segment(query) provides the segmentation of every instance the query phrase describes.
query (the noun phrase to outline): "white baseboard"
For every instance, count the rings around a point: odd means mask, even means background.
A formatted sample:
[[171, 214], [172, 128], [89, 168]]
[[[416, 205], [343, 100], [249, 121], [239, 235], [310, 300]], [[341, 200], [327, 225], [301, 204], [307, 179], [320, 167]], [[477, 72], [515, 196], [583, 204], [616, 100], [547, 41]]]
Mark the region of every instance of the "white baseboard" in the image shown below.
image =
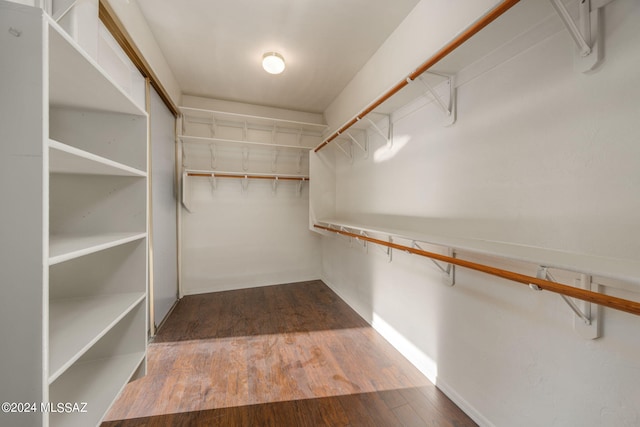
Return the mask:
[[495, 427], [494, 425], [451, 387], [437, 374], [437, 364], [427, 355], [414, 345], [390, 325], [377, 315], [371, 307], [365, 310], [357, 305], [354, 301], [350, 301], [338, 288], [329, 281], [324, 278], [320, 279], [355, 311], [363, 318], [386, 340], [450, 399], [459, 407], [475, 422], [481, 427]]

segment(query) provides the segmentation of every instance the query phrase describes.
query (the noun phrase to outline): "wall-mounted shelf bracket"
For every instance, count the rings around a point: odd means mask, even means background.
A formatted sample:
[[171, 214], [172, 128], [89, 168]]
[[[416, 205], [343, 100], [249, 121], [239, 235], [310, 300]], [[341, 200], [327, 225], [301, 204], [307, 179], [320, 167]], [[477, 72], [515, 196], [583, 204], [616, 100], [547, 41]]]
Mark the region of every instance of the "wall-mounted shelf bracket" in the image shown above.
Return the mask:
[[279, 154], [279, 150], [277, 148], [273, 150], [272, 155], [272, 162], [271, 166], [272, 172], [276, 172], [277, 166], [277, 162]]
[[[450, 287], [455, 285], [455, 265], [451, 264], [446, 264], [445, 268], [442, 263], [435, 260], [431, 258], [428, 258], [445, 276], [448, 280], [447, 283]], [[447, 248], [447, 256], [454, 258], [456, 257], [455, 251], [451, 248]], [[411, 246], [412, 247], [420, 250], [424, 250], [416, 241], [412, 241]]]
[[[215, 115], [212, 114], [212, 118], [211, 122], [209, 126], [210, 131], [210, 135], [212, 138], [216, 136], [217, 132], [217, 122], [215, 118]], [[184, 135], [184, 130], [183, 133]]]
[[247, 121], [243, 121], [243, 136], [242, 140], [245, 141], [249, 140], [248, 139], [248, 125]]
[[427, 90], [432, 97], [443, 112], [445, 117], [443, 124], [445, 126], [449, 126], [455, 123], [456, 119], [456, 101], [454, 76], [436, 73], [428, 71], [424, 73], [441, 76], [447, 79], [444, 83], [448, 89], [443, 96], [422, 77], [422, 75], [417, 78]]
[[247, 192], [249, 183], [249, 180], [247, 175], [245, 175], [244, 178], [241, 179], [241, 191], [243, 194]]
[[350, 139], [353, 144], [366, 154], [367, 152], [368, 154], [368, 140], [367, 133], [363, 131], [364, 135], [364, 142], [360, 143], [351, 133], [347, 132], [343, 133]]
[[[586, 339], [594, 339], [600, 337], [599, 318], [599, 306], [585, 301], [581, 301], [577, 303], [572, 299], [565, 295], [560, 294], [561, 297], [574, 313], [574, 330]], [[576, 279], [576, 285], [584, 289], [593, 290], [591, 276], [585, 274], [581, 274], [579, 279]], [[551, 274], [546, 266], [539, 266], [536, 277], [540, 279], [548, 280], [559, 283]], [[535, 290], [542, 290], [537, 286], [530, 283], [530, 287]]]
[[242, 150], [242, 167], [244, 171], [247, 171], [249, 167], [249, 148], [247, 147], [243, 147]]
[[217, 188], [217, 179], [215, 175], [215, 174], [212, 173], [209, 179], [210, 179], [211, 190], [212, 192], [216, 190]]
[[[60, 2], [56, 2], [55, 5], [56, 6], [52, 12], [51, 17], [55, 22], [59, 22], [76, 4], [77, 0], [66, 1], [62, 6], [57, 5]], [[52, 6], [53, 9], [53, 3]]]
[[[368, 254], [368, 242], [366, 240], [362, 240], [363, 248], [365, 248], [365, 249]], [[361, 235], [366, 237], [367, 235], [367, 233], [361, 229], [360, 234]]]
[[274, 195], [277, 193], [278, 177], [274, 177], [276, 178], [272, 181], [272, 191]]
[[300, 149], [302, 150], [299, 150], [297, 161], [297, 171], [299, 174], [302, 170], [302, 164], [305, 151], [306, 150]]
[[209, 146], [211, 157], [211, 165], [212, 169], [216, 169], [217, 165], [217, 148], [216, 144], [210, 144]]
[[304, 184], [305, 180], [305, 178], [302, 178], [299, 182], [296, 191], [296, 196], [299, 197], [301, 196], [302, 188]]
[[602, 41], [603, 35], [601, 29], [601, 8], [614, 0], [580, 0], [579, 5], [579, 21], [576, 23], [564, 4], [561, 0], [550, 0], [554, 8], [577, 46], [577, 50], [574, 63], [577, 70], [584, 73], [594, 69], [603, 57]]
[[372, 129], [385, 140], [386, 143], [390, 148], [393, 144], [393, 128], [392, 130], [393, 124], [390, 115], [384, 115], [387, 119], [388, 124], [387, 129], [387, 133], [383, 132], [370, 118], [366, 117], [364, 119], [368, 121]]
[[336, 146], [347, 158], [352, 164], [353, 160], [352, 144], [353, 145], [349, 140], [348, 150], [340, 143], [341, 142], [336, 140]]

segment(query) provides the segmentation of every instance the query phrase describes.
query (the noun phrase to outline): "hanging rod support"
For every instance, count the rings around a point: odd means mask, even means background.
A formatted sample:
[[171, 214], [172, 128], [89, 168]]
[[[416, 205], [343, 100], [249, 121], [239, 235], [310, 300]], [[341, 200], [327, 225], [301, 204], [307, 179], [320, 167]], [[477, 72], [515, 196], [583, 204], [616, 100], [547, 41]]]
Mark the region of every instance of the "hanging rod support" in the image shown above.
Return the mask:
[[272, 172], [276, 172], [277, 168], [277, 164], [279, 153], [279, 151], [276, 147], [273, 151], [272, 156], [272, 164], [271, 166]]
[[[449, 285], [454, 287], [455, 283], [455, 265], [448, 263], [446, 268], [443, 267], [441, 263], [432, 258], [428, 258], [440, 271], [446, 275], [449, 280]], [[411, 248], [415, 248], [424, 251], [424, 250], [416, 241], [412, 241]], [[456, 255], [454, 250], [448, 247], [448, 256], [455, 258]]]
[[[585, 314], [581, 310], [575, 303], [573, 300], [569, 299], [566, 295], [560, 294], [560, 295], [565, 302], [579, 318], [583, 320], [586, 325], [591, 325], [591, 319]], [[546, 266], [540, 266], [537, 272], [536, 277], [540, 279], [547, 280], [554, 282], [558, 282], [551, 274]], [[534, 285], [529, 285], [532, 286], [538, 286]]]
[[392, 146], [393, 141], [392, 140], [392, 124], [390, 115], [386, 115], [386, 116], [388, 120], [388, 131], [386, 135], [385, 134], [369, 117], [365, 117], [365, 119], [369, 122], [371, 126], [374, 130], [377, 133], [384, 139], [389, 146]]
[[[585, 39], [586, 34], [583, 34], [578, 27], [571, 16], [564, 4], [561, 0], [550, 0], [554, 8], [560, 17], [563, 23], [580, 50], [580, 54], [584, 57], [589, 55], [591, 53], [592, 49]], [[581, 13], [581, 17], [584, 16], [583, 8], [587, 8], [587, 19], [589, 14], [590, 8], [589, 0], [581, 0], [580, 5]], [[581, 19], [583, 28], [589, 30], [590, 28], [589, 20]]]
[[[349, 160], [351, 162], [353, 161], [353, 157], [352, 153], [347, 151], [340, 143], [339, 141], [336, 141], [336, 147], [338, 147], [342, 152]], [[351, 152], [351, 149], [350, 150]]]
[[296, 194], [299, 198], [301, 196], [302, 188], [304, 184], [305, 180], [304, 176], [299, 182], [297, 187]]
[[216, 190], [217, 188], [217, 179], [215, 175], [215, 174], [212, 173], [210, 177], [210, 181], [211, 187], [212, 192]]
[[451, 110], [449, 105], [446, 105], [442, 98], [426, 80], [420, 75], [418, 79], [433, 97], [436, 102], [440, 107], [446, 115], [451, 115]]
[[249, 154], [250, 152], [248, 147], [243, 147], [242, 150], [242, 167], [244, 171], [247, 171], [249, 167], [248, 165], [249, 159]]
[[217, 165], [217, 147], [215, 143], [209, 145], [211, 157], [211, 165], [212, 169], [216, 169]]
[[456, 91], [455, 87], [454, 76], [428, 71], [426, 71], [422, 74], [427, 74], [436, 75], [447, 79], [446, 83], [448, 86], [448, 100], [443, 98], [434, 87], [432, 87], [422, 75], [418, 76], [417, 78], [432, 96], [436, 103], [445, 114], [445, 121], [442, 125], [449, 126], [456, 122]]
[[[365, 139], [365, 144], [360, 144], [360, 142], [348, 132], [345, 132], [345, 134], [349, 137], [353, 144], [354, 144], [364, 152], [367, 153], [367, 144]], [[366, 137], [366, 132], [365, 135]]]
[[244, 175], [244, 177], [241, 181], [241, 190], [243, 194], [248, 190], [248, 186], [249, 182], [248, 177], [247, 175]]
[[297, 171], [299, 174], [302, 170], [302, 164], [304, 152], [304, 150], [300, 148], [297, 161]]

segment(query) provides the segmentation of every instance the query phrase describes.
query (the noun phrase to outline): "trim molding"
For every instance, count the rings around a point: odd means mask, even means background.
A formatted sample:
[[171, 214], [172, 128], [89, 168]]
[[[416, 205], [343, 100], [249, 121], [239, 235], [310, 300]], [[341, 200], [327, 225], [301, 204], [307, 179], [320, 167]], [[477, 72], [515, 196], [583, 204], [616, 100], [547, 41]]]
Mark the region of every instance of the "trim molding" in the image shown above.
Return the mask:
[[157, 92], [167, 107], [175, 117], [179, 117], [180, 113], [178, 107], [174, 104], [160, 80], [133, 41], [130, 35], [109, 4], [104, 0], [99, 0], [99, 18], [105, 26], [110, 32], [124, 51], [144, 77], [149, 80], [151, 85]]

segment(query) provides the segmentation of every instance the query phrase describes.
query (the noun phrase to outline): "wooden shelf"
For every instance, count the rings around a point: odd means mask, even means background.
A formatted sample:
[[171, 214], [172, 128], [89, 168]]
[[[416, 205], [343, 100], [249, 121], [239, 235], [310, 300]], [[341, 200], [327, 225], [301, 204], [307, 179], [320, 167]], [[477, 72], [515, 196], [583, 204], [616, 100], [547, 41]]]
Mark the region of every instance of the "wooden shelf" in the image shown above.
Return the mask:
[[143, 116], [147, 113], [139, 107], [135, 103], [110, 77], [105, 74], [100, 66], [78, 46], [76, 42], [63, 31], [57, 24], [50, 20], [49, 31], [49, 97], [51, 105], [103, 111], [108, 111]]
[[531, 263], [539, 265], [608, 278], [616, 279], [640, 285], [640, 263], [630, 259], [610, 258], [591, 255], [488, 240], [469, 238], [445, 234], [441, 231], [443, 227], [435, 221], [424, 220], [419, 229], [406, 229], [391, 227], [385, 224], [352, 221], [338, 218], [327, 218], [316, 221], [321, 224], [358, 230], [370, 233], [377, 233], [408, 240], [427, 243], [459, 250]]
[[93, 235], [77, 235], [69, 236], [65, 235], [51, 236], [49, 243], [49, 265], [52, 265], [120, 245], [145, 238], [147, 233], [129, 232], [122, 232], [120, 233], [105, 233]]
[[256, 146], [262, 148], [278, 148], [310, 151], [313, 147], [298, 146], [292, 145], [269, 143], [231, 139], [217, 138], [199, 137], [183, 135], [179, 135], [179, 138], [185, 143], [217, 144], [238, 145]]
[[51, 402], [89, 402], [86, 413], [52, 414], [51, 426], [77, 427], [84, 427], [98, 425], [108, 409], [145, 358], [144, 351], [87, 362], [79, 363], [73, 366], [62, 376], [52, 384]]
[[49, 140], [49, 159], [50, 163], [49, 170], [52, 173], [86, 174], [97, 175], [129, 176], [146, 177], [146, 173], [137, 169], [122, 164], [71, 146], [64, 144], [54, 140]]
[[50, 369], [49, 384], [54, 381], [127, 314], [145, 298], [144, 292], [107, 295], [99, 295], [90, 297], [56, 300], [50, 302], [49, 322], [50, 334], [49, 340], [50, 350]]

